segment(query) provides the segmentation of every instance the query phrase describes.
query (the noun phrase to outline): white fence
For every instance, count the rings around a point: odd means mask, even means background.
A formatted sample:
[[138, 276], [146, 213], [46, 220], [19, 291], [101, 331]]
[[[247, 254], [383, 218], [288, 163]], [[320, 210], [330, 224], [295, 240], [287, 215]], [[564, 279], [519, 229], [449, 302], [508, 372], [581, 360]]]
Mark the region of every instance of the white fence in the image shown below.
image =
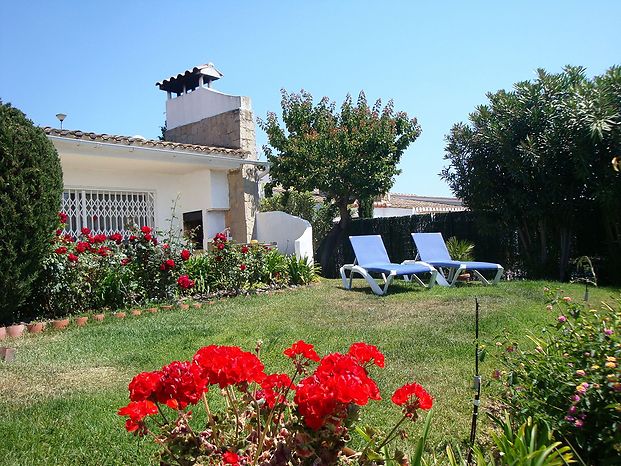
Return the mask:
[[301, 218], [279, 211], [273, 211], [269, 212], [260, 212], [256, 214], [255, 227], [256, 239], [260, 242], [275, 242], [280, 252], [290, 255], [294, 254], [299, 258], [307, 257], [311, 262], [313, 258], [312, 226], [309, 222]]

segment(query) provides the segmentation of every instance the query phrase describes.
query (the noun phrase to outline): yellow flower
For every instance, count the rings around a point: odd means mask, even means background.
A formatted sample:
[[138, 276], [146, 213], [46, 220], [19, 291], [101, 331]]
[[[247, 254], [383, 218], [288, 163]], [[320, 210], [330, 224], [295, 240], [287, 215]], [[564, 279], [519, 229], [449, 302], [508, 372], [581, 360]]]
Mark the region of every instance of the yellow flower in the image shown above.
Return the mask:
[[616, 367], [616, 363], [614, 362], [606, 362], [605, 365], [605, 367], [610, 368], [614, 368]]
[[592, 371], [593, 370], [597, 370], [600, 369], [600, 366], [598, 365], [595, 365], [591, 366]]
[[606, 359], [609, 362], [615, 362], [617, 361], [616, 357], [611, 356], [607, 356]]

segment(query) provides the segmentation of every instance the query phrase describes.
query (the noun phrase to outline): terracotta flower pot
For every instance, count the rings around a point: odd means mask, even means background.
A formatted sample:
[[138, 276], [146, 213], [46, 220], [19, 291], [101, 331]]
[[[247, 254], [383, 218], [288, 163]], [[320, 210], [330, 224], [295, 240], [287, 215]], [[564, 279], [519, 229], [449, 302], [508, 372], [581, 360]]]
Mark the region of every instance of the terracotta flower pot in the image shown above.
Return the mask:
[[100, 322], [104, 320], [105, 316], [105, 314], [103, 313], [98, 313], [100, 314], [95, 314], [92, 316], [95, 321], [100, 321]]
[[0, 326], [0, 341], [5, 339], [7, 336], [7, 334], [6, 327], [2, 326]]
[[175, 307], [171, 305], [164, 305], [160, 307], [162, 308], [160, 309], [165, 310], [171, 310]]
[[202, 303], [193, 303], [193, 307], [196, 309], [201, 309], [202, 307]]
[[157, 313], [158, 311], [159, 310], [155, 307], [150, 307], [152, 308], [148, 308], [147, 311], [151, 313]]
[[12, 338], [16, 338], [22, 336], [23, 333], [26, 327], [24, 324], [16, 324], [6, 327], [7, 335]]
[[81, 317], [76, 317], [75, 322], [76, 325], [80, 327], [82, 327], [86, 325], [88, 320], [88, 316], [79, 316]]
[[126, 317], [126, 313], [124, 312], [117, 312], [113, 315], [117, 318], [120, 319], [124, 319]]
[[42, 333], [46, 325], [42, 322], [34, 322], [27, 325], [28, 332], [31, 333], [35, 334]]
[[184, 303], [179, 305], [180, 309], [184, 310], [188, 310], [190, 306], [189, 305], [189, 304]]
[[459, 275], [457, 279], [459, 281], [468, 281], [470, 278], [471, 277], [469, 273], [463, 273]]
[[67, 328], [70, 322], [69, 319], [57, 319], [52, 322], [54, 328], [60, 330]]
[[131, 312], [132, 316], [140, 316], [141, 314], [141, 310], [137, 309], [132, 309]]

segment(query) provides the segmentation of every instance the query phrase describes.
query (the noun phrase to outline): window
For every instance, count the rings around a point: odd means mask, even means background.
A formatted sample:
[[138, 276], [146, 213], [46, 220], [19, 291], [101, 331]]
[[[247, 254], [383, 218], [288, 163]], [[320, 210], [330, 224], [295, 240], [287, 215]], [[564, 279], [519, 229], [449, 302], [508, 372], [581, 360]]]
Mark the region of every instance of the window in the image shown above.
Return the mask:
[[62, 206], [61, 210], [68, 215], [67, 230], [74, 235], [78, 235], [83, 227], [87, 227], [96, 233], [111, 234], [117, 232], [129, 234], [128, 228], [133, 225], [154, 227], [155, 221], [155, 209], [154, 204], [155, 196], [154, 192], [114, 191], [94, 189], [66, 188], [63, 193]]

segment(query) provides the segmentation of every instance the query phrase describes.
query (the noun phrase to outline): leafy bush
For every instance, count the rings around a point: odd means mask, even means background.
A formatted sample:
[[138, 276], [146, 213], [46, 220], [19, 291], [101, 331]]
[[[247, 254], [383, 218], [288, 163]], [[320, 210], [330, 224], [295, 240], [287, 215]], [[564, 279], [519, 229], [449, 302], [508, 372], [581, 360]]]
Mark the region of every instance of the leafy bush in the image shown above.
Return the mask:
[[38, 128], [17, 109], [0, 102], [0, 197], [0, 290], [0, 324], [7, 324], [30, 316], [26, 307], [36, 295], [35, 281], [42, 271], [44, 260], [50, 249], [50, 242], [63, 189], [61, 166], [57, 152], [42, 130]]
[[474, 261], [474, 245], [472, 242], [465, 240], [460, 240], [454, 236], [449, 238], [446, 242], [446, 246], [449, 253], [452, 259], [458, 261]]
[[236, 292], [257, 287], [272, 286], [279, 286], [289, 284], [306, 284], [316, 279], [316, 269], [308, 260], [297, 260], [294, 256], [287, 257], [274, 248], [267, 245], [262, 245], [255, 241], [248, 245], [241, 245], [228, 241], [223, 234], [217, 234], [213, 241], [213, 247], [206, 252], [190, 259], [186, 265], [188, 276], [195, 282], [194, 291], [200, 294], [205, 294], [221, 292]]
[[540, 337], [531, 337], [536, 346], [533, 350], [520, 348], [514, 343], [507, 345], [504, 358], [508, 373], [506, 400], [513, 408], [514, 413], [524, 419], [530, 416], [544, 420], [576, 449], [583, 458], [603, 462], [617, 458], [621, 453], [621, 371], [618, 366], [621, 355], [621, 312], [605, 304], [599, 309], [588, 309], [583, 305], [574, 303], [571, 298], [554, 296], [548, 290], [551, 300], [547, 310], [559, 312], [556, 324], [546, 329]]
[[473, 449], [473, 462], [468, 463], [459, 449], [456, 454], [451, 447], [447, 447], [447, 458], [450, 466], [465, 466], [472, 464], [479, 466], [493, 466], [497, 464], [516, 466], [562, 466], [575, 463], [574, 456], [569, 447], [554, 439], [553, 432], [545, 421], [537, 421], [530, 417], [518, 427], [514, 429], [512, 421], [507, 414], [503, 420], [489, 415], [501, 431], [491, 433], [493, 444], [491, 449], [496, 460], [487, 457], [483, 449], [477, 445]]
[[148, 301], [163, 301], [172, 299], [177, 292], [191, 288], [191, 282], [178, 281], [184, 270], [184, 262], [190, 258], [190, 251], [182, 248], [182, 244], [174, 241], [158, 241], [156, 233], [148, 226], [132, 228], [132, 233], [127, 239], [118, 233], [108, 236], [91, 232], [88, 228], [83, 228], [79, 238], [74, 238], [63, 231], [66, 214], [59, 213], [60, 223], [53, 241], [53, 250], [44, 262], [44, 270], [40, 282], [41, 291], [39, 305], [43, 314], [56, 317], [72, 312], [78, 312], [106, 307], [117, 308], [136, 303], [144, 303]]

